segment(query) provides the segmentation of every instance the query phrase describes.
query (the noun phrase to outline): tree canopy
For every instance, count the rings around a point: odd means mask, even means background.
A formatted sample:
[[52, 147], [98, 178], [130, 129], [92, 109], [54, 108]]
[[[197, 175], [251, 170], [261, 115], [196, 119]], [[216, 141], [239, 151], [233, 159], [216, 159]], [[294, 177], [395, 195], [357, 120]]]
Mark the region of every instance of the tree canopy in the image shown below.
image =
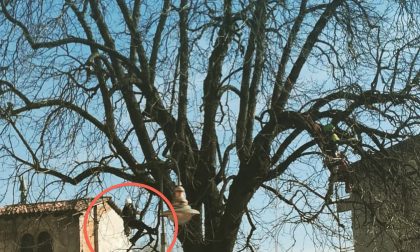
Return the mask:
[[[2, 165], [9, 182], [23, 174], [60, 182], [59, 186], [72, 185], [82, 191], [97, 178], [108, 176], [147, 184], [159, 188], [161, 180], [168, 197], [179, 176], [192, 207], [199, 209], [203, 205], [204, 213], [182, 228], [180, 237], [185, 251], [233, 251], [234, 247], [251, 251], [260, 243], [257, 232], [269, 233], [282, 228], [282, 223], [316, 223], [320, 230], [324, 229], [321, 214], [335, 215], [329, 206], [334, 182], [327, 163], [330, 140], [322, 127], [331, 124], [340, 139], [355, 139], [337, 147], [351, 162], [419, 133], [420, 91], [420, 60], [419, 7], [417, 1], [307, 0], [296, 1], [276, 0], [173, 1], [125, 0], [37, 0], [1, 0], [0, 29], [2, 34], [0, 56], [0, 101]], [[265, 212], [280, 205], [284, 210], [282, 217], [264, 226]], [[261, 193], [269, 195], [270, 202], [251, 203]], [[44, 183], [45, 188], [54, 184]]]

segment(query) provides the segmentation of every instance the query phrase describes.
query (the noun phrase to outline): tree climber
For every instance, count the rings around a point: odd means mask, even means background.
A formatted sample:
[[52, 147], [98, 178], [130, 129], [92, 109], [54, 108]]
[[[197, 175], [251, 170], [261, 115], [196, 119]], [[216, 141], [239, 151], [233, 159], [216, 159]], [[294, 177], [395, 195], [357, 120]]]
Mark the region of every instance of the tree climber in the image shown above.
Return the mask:
[[341, 140], [336, 131], [335, 126], [331, 124], [326, 125], [322, 126], [322, 130], [325, 137], [325, 141], [323, 151], [325, 155], [324, 163], [330, 171], [333, 176], [335, 176], [338, 181], [345, 181], [345, 186], [346, 192], [351, 192], [352, 188], [351, 176], [349, 175], [350, 171], [349, 164], [348, 160], [344, 153], [338, 150], [338, 145], [351, 143], [355, 139], [352, 138]]
[[311, 115], [306, 115], [302, 117], [304, 126], [310, 133], [321, 149], [325, 157], [324, 160], [324, 164], [329, 170], [331, 174], [331, 179], [338, 181], [344, 181], [345, 183], [346, 192], [351, 192], [352, 188], [352, 178], [350, 175], [350, 169], [348, 160], [344, 153], [339, 151], [338, 145], [343, 144], [353, 144], [357, 139], [351, 137], [351, 134], [339, 134], [341, 135], [345, 135], [346, 139], [341, 140], [336, 131], [335, 126], [331, 124], [323, 125], [313, 120]]
[[[128, 240], [134, 245], [137, 241], [142, 235], [143, 231], [146, 229], [149, 234], [149, 235], [157, 235], [157, 233], [156, 229], [154, 229], [146, 225], [143, 221], [140, 220], [136, 218], [137, 212], [132, 202], [131, 198], [127, 198], [124, 207], [122, 211], [122, 216], [124, 223], [124, 230], [127, 236], [130, 234], [130, 229], [137, 229], [137, 231], [133, 237]], [[150, 236], [152, 240], [154, 238], [151, 236]]]

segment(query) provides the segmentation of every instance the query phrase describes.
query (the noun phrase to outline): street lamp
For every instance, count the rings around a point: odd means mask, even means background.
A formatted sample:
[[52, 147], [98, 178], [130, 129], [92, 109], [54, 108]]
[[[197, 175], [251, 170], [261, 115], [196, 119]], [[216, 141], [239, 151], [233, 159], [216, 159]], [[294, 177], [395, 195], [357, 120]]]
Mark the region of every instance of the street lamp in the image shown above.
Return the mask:
[[[187, 202], [185, 191], [181, 184], [175, 187], [173, 195], [172, 204], [174, 208], [176, 214], [178, 218], [178, 223], [182, 225], [190, 221], [193, 216], [196, 215], [200, 214], [200, 212], [194, 209], [193, 210], [189, 204], [188, 206], [188, 200]], [[162, 212], [162, 216], [166, 217], [172, 221], [173, 221], [173, 217], [171, 212], [172, 211], [169, 210]]]
[[[180, 174], [179, 167], [175, 161], [175, 166], [177, 170], [178, 174], [178, 185], [174, 188], [173, 197], [171, 202], [173, 206], [178, 220], [178, 225], [182, 225], [190, 221], [193, 216], [201, 213], [194, 209], [193, 210], [189, 204], [188, 206], [188, 201], [186, 198], [185, 190], [182, 186], [180, 180]], [[166, 251], [166, 238], [164, 224], [164, 217], [167, 217], [169, 220], [174, 221], [171, 210], [163, 211], [163, 202], [164, 201], [160, 200], [160, 207], [159, 207], [162, 212], [160, 216], [162, 225], [161, 227], [162, 231], [161, 236], [161, 252]], [[163, 191], [163, 173], [162, 172], [160, 183], [162, 193]]]

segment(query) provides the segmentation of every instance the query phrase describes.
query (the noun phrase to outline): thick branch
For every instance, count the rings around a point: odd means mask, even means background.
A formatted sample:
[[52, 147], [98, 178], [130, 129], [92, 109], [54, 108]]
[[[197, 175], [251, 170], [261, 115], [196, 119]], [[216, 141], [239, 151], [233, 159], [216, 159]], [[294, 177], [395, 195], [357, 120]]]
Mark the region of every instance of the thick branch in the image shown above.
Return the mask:
[[276, 105], [280, 92], [281, 84], [283, 81], [286, 69], [286, 65], [289, 59], [293, 47], [302, 23], [306, 13], [306, 8], [307, 0], [303, 0], [301, 3], [299, 13], [288, 36], [287, 42], [283, 50], [282, 56], [279, 64], [276, 76], [273, 92], [271, 103]]
[[315, 25], [313, 29], [308, 36], [303, 46], [299, 56], [294, 65], [289, 75], [286, 80], [285, 84], [280, 94], [279, 99], [275, 107], [281, 110], [283, 109], [287, 103], [291, 91], [295, 84], [306, 61], [311, 52], [314, 45], [322, 31], [335, 11], [338, 7], [344, 0], [335, 0], [330, 3]]
[[[159, 50], [161, 43], [162, 32], [163, 32], [166, 21], [169, 14], [170, 8], [170, 0], [165, 0], [162, 9], [159, 20], [154, 37], [153, 38], [153, 44], [151, 53], [149, 67], [150, 65], [150, 82], [154, 83], [155, 75], [157, 58]], [[186, 3], [181, 3], [182, 13], [180, 13], [180, 16], [185, 15], [185, 25], [182, 16], [181, 18], [180, 23], [181, 43], [181, 47], [182, 45], [182, 39], [183, 35], [182, 26], [186, 25], [187, 18], [188, 12]], [[186, 34], [186, 29], [185, 32]]]

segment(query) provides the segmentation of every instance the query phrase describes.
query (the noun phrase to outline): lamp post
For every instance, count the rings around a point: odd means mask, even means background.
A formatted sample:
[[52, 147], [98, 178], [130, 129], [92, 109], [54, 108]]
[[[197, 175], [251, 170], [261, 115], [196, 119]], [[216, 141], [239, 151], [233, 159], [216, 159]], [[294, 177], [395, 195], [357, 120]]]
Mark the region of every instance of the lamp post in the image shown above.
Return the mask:
[[[190, 221], [193, 216], [201, 213], [194, 209], [193, 210], [189, 204], [188, 206], [188, 201], [186, 198], [185, 190], [182, 186], [180, 179], [180, 173], [179, 168], [175, 160], [174, 162], [178, 173], [178, 185], [174, 189], [172, 200], [172, 204], [174, 208], [176, 215], [178, 219], [178, 224], [181, 225], [185, 224]], [[162, 224], [161, 243], [161, 252], [164, 252], [166, 248], [166, 242], [164, 226], [164, 219], [166, 216], [169, 220], [173, 221], [172, 211], [168, 210], [163, 212], [163, 202], [161, 199], [160, 204], [161, 216], [160, 214]], [[163, 192], [163, 172], [161, 175], [161, 192]]]
[[[161, 246], [160, 250], [161, 252], [165, 252], [166, 248], [166, 238], [165, 229], [164, 218], [163, 214], [160, 215], [161, 219]], [[163, 200], [161, 199], [159, 203], [159, 208], [161, 213], [163, 210]], [[163, 194], [163, 174], [161, 174], [161, 180], [160, 189]]]

